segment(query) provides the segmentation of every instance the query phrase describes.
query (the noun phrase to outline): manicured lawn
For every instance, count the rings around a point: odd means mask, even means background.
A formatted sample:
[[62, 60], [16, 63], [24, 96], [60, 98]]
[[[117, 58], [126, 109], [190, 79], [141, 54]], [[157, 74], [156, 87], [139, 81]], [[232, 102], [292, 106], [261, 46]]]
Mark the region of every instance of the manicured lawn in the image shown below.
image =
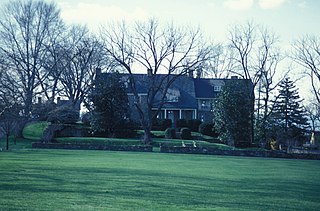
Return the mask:
[[90, 137], [65, 137], [61, 138], [56, 138], [54, 139], [60, 143], [96, 143], [100, 144], [117, 145], [140, 145], [141, 143], [141, 141], [137, 139], [131, 139], [113, 138], [108, 138]]
[[194, 155], [147, 153], [91, 151], [50, 150], [19, 149], [7, 152], [0, 152], [0, 210], [143, 210], [320, 210], [320, 161], [268, 159]]
[[42, 136], [44, 130], [48, 127], [49, 123], [47, 122], [38, 122], [34, 123], [31, 123], [25, 126], [25, 128], [23, 130], [23, 137], [27, 139], [38, 140], [40, 140]]

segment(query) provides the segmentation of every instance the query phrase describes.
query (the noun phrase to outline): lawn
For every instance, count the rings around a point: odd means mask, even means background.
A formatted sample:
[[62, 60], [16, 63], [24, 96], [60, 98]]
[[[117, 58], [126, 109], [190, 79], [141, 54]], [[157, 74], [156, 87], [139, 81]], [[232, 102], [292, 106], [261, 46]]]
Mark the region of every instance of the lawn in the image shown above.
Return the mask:
[[44, 130], [48, 127], [49, 123], [47, 122], [35, 122], [37, 123], [32, 123], [25, 126], [22, 133], [23, 133], [23, 137], [27, 139], [38, 140], [40, 140]]
[[143, 210], [320, 210], [320, 161], [273, 159], [174, 154], [122, 152], [98, 151], [38, 150], [21, 147], [18, 149], [7, 152], [0, 152], [0, 210]]

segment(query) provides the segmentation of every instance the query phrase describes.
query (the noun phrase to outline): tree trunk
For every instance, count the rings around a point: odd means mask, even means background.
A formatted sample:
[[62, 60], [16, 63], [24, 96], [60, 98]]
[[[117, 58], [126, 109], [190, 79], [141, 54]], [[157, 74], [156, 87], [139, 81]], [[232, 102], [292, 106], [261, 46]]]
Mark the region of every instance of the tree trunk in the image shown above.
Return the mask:
[[144, 130], [143, 143], [146, 145], [150, 145], [152, 143], [151, 136], [151, 128], [147, 127], [145, 127]]
[[6, 150], [9, 150], [9, 134], [7, 134], [6, 137]]

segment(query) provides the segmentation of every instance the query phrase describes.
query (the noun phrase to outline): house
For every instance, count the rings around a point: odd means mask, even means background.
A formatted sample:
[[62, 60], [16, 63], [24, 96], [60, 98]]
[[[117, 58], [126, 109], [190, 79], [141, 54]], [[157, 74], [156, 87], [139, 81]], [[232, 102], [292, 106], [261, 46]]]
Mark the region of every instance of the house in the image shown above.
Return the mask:
[[[250, 80], [238, 79], [236, 76], [229, 79], [205, 78], [194, 78], [187, 75], [183, 75], [178, 77], [170, 86], [166, 94], [166, 100], [161, 109], [157, 117], [160, 119], [171, 119], [174, 124], [179, 119], [184, 119], [188, 120], [193, 119], [198, 119], [204, 122], [209, 122], [213, 120], [214, 104], [219, 94], [228, 83], [239, 83], [240, 86], [247, 84], [252, 87], [252, 84]], [[146, 102], [148, 90], [147, 85], [149, 83], [148, 78], [148, 74], [133, 74], [134, 80], [136, 83], [136, 89], [141, 103]], [[122, 78], [128, 91], [129, 105], [131, 109], [131, 114], [130, 118], [134, 120], [138, 120], [138, 113], [134, 107], [134, 97], [129, 85], [129, 74], [123, 74]], [[156, 96], [156, 100], [154, 103], [153, 111], [157, 111], [160, 100], [160, 96]], [[96, 77], [100, 79], [108, 76], [111, 73], [101, 73], [99, 70]], [[167, 75], [158, 74], [156, 80], [160, 80]]]

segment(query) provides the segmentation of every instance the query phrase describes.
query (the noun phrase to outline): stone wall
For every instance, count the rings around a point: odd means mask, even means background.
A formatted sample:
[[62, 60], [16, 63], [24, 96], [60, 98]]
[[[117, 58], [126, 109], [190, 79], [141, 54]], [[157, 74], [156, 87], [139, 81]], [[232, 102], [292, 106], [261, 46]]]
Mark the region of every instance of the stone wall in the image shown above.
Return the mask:
[[[320, 153], [307, 153], [307, 150], [303, 153], [297, 153], [281, 151], [268, 151], [246, 150], [220, 150], [215, 148], [203, 147], [194, 147], [190, 146], [184, 147], [175, 147], [165, 146], [161, 145], [160, 148], [160, 153], [170, 153], [193, 154], [215, 155], [234, 156], [259, 157], [274, 158], [299, 159], [305, 159], [320, 160]], [[32, 148], [55, 149], [60, 149], [83, 150], [99, 150], [122, 151], [149, 152], [153, 152], [153, 146], [118, 145], [110, 145], [86, 143], [78, 144], [72, 144], [64, 143], [66, 144], [58, 143], [38, 143], [32, 143]]]
[[179, 147], [161, 146], [160, 148], [160, 152], [165, 153], [174, 153], [195, 154], [220, 155], [231, 156], [236, 156], [257, 157], [265, 157], [278, 158], [299, 159], [311, 159], [320, 160], [320, 154], [303, 153], [288, 153], [284, 151], [268, 151], [246, 150], [220, 150], [215, 148], [203, 147]]
[[62, 149], [81, 150], [101, 150], [120, 151], [127, 151], [146, 152], [152, 152], [152, 147], [150, 146], [139, 146], [131, 145], [133, 146], [123, 145], [114, 145], [94, 144], [88, 144], [84, 143], [80, 144], [73, 144], [63, 143], [65, 144], [59, 143], [43, 143], [35, 142], [37, 143], [32, 143], [32, 148], [54, 149]]

